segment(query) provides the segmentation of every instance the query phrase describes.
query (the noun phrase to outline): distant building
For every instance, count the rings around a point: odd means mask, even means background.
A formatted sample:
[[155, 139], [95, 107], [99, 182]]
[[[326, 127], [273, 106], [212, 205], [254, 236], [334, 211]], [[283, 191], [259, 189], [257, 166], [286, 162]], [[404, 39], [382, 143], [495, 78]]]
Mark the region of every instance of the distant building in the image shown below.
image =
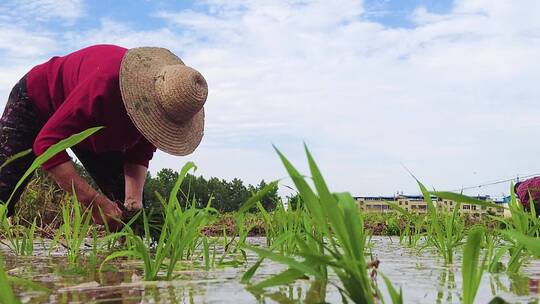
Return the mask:
[[424, 201], [423, 196], [411, 195], [398, 195], [396, 201], [397, 205], [398, 205], [406, 210], [410, 212], [422, 213], [426, 213], [427, 211], [427, 202]]
[[[502, 216], [504, 213], [504, 209], [500, 208], [489, 207], [472, 204], [461, 203], [459, 207], [460, 214], [481, 215], [489, 214], [494, 215], [498, 215]], [[453, 201], [449, 200], [442, 200], [438, 203], [440, 207], [445, 209], [451, 211], [456, 207], [457, 203]], [[505, 205], [504, 201], [496, 201], [491, 199], [490, 196], [477, 196], [472, 198], [484, 201], [489, 202], [500, 205]]]
[[388, 212], [392, 210], [387, 202], [395, 202], [395, 197], [354, 197], [358, 203], [360, 209], [367, 212]]
[[[389, 203], [394, 204], [410, 212], [419, 213], [427, 213], [427, 202], [425, 202], [423, 196], [417, 195], [406, 195], [401, 194], [394, 196], [389, 196], [355, 197], [356, 200], [360, 209], [366, 212], [394, 212]], [[504, 210], [500, 208], [487, 207], [461, 203], [459, 206], [459, 213], [478, 216], [488, 214], [498, 215], [502, 216], [504, 214]], [[432, 200], [435, 206], [451, 211], [458, 205], [456, 202], [449, 200], [442, 200], [432, 195]], [[504, 204], [504, 201], [494, 201], [488, 196], [478, 196], [474, 198], [481, 200], [498, 204]]]

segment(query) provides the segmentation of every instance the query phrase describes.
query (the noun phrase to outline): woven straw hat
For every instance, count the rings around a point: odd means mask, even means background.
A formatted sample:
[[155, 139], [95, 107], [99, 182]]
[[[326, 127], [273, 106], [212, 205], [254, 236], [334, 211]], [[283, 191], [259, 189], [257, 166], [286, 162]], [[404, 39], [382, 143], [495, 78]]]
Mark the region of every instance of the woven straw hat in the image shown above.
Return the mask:
[[204, 111], [203, 107], [208, 93], [207, 83], [199, 72], [185, 65], [182, 60], [166, 49], [153, 47], [141, 47], [128, 50], [121, 63], [119, 80], [122, 98], [128, 114], [135, 126], [145, 138], [159, 149], [172, 155], [187, 155], [193, 152], [202, 140], [204, 127]]

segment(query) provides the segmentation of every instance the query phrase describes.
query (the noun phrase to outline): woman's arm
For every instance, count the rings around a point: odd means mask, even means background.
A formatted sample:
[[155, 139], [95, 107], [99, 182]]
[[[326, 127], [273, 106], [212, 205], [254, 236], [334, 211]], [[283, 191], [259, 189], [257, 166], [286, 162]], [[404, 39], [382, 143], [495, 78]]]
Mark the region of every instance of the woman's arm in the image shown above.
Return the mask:
[[130, 211], [142, 209], [143, 191], [146, 178], [147, 174], [147, 169], [145, 166], [136, 164], [127, 163], [124, 165], [125, 185], [125, 199], [124, 206]]
[[111, 230], [116, 230], [115, 219], [121, 219], [122, 212], [116, 204], [103, 195], [98, 192], [89, 185], [84, 178], [81, 177], [75, 168], [72, 161], [68, 161], [49, 169], [49, 172], [58, 185], [66, 192], [71, 193], [75, 190], [76, 197], [82, 205], [87, 208], [93, 207], [92, 210], [92, 215], [94, 223], [103, 225], [103, 219], [98, 209], [101, 209], [105, 218], [108, 223]]

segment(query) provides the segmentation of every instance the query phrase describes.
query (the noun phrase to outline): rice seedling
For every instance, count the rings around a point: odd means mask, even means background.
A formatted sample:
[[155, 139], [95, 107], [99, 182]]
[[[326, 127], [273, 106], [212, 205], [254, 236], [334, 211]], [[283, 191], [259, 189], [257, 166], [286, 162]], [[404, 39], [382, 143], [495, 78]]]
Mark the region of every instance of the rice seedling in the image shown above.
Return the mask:
[[[242, 212], [236, 212], [233, 216], [235, 223], [235, 230], [233, 235], [229, 241], [226, 229], [224, 229], [223, 234], [223, 244], [224, 252], [219, 260], [218, 264], [223, 264], [225, 259], [229, 254], [234, 253], [240, 253], [243, 260], [239, 262], [247, 261], [247, 256], [243, 248], [245, 244], [250, 231], [256, 226], [256, 224], [252, 224], [246, 227], [247, 224], [246, 219], [246, 213]], [[207, 243], [204, 247], [205, 253], [206, 257], [206, 250], [209, 250]], [[202, 240], [207, 242], [206, 237]], [[238, 262], [236, 259], [233, 263]], [[206, 258], [205, 261], [206, 264]]]
[[[428, 191], [421, 182], [417, 180], [419, 187], [428, 206], [428, 211], [429, 225], [426, 226], [427, 230], [428, 242], [434, 246], [444, 259], [447, 264], [453, 263], [453, 254], [456, 248], [461, 245], [465, 234], [465, 224], [462, 216], [458, 215], [462, 203], [470, 204], [484, 207], [497, 208], [503, 208], [493, 203], [492, 203], [473, 198], [460, 194], [450, 192], [436, 191]], [[454, 201], [456, 204], [451, 212], [447, 211], [443, 208], [437, 208], [433, 200], [433, 196], [440, 200], [444, 199]]]
[[85, 245], [85, 240], [90, 228], [91, 213], [89, 209], [83, 210], [74, 192], [71, 200], [71, 204], [62, 206], [62, 213], [63, 223], [57, 232], [50, 247], [54, 247], [58, 242], [61, 237], [63, 240], [63, 244], [67, 250], [67, 255], [68, 261], [71, 266], [76, 266], [81, 255], [81, 246]]
[[4, 267], [4, 261], [1, 255], [0, 258], [0, 303], [4, 304], [12, 304], [21, 303], [20, 298], [16, 297], [11, 286], [15, 285], [22, 286], [36, 291], [45, 292], [50, 292], [47, 288], [28, 280], [8, 275]]
[[281, 252], [290, 254], [295, 252], [298, 248], [295, 237], [301, 235], [306, 223], [309, 227], [308, 219], [303, 218], [308, 214], [303, 209], [304, 207], [300, 200], [297, 205], [285, 208], [282, 203], [278, 203], [275, 210], [272, 212], [267, 212], [261, 204], [257, 202], [257, 207], [265, 225], [265, 230], [267, 245], [270, 246], [281, 236], [286, 235], [292, 236], [291, 237], [281, 242], [278, 248]]
[[36, 218], [29, 227], [25, 226], [19, 224], [19, 217], [15, 217], [13, 224], [6, 218], [7, 210], [7, 204], [0, 204], [0, 230], [2, 231], [4, 239], [8, 242], [0, 241], [0, 242], [9, 248], [15, 255], [33, 255], [33, 250], [34, 236], [36, 228]]
[[[324, 283], [320, 289], [325, 289], [328, 282], [327, 268], [331, 267], [341, 282], [335, 286], [340, 292], [344, 302], [351, 301], [358, 303], [375, 303], [380, 296], [380, 292], [368, 273], [368, 269], [373, 265], [365, 260], [365, 248], [367, 239], [362, 216], [352, 196], [347, 193], [331, 193], [308, 149], [305, 147], [313, 182], [317, 193], [313, 191], [305, 179], [279, 150], [276, 150], [306, 206], [306, 211], [313, 220], [303, 233], [308, 234], [308, 242], [300, 237], [296, 237], [299, 249], [293, 257], [270, 250], [249, 246], [248, 248], [260, 256], [288, 266], [287, 270], [252, 286], [252, 289], [261, 289], [272, 286], [288, 284], [298, 279], [310, 276]], [[294, 256], [300, 257], [303, 261], [298, 261]], [[397, 300], [401, 297], [392, 297]]]
[[499, 242], [498, 236], [494, 233], [485, 233], [485, 237], [486, 249], [487, 250], [486, 255], [487, 265], [486, 270], [491, 273], [497, 273], [505, 270], [505, 266], [501, 261], [501, 259], [508, 250], [508, 247], [503, 244]]
[[96, 229], [92, 229], [92, 248], [89, 255], [87, 259], [86, 267], [89, 272], [90, 272], [91, 278], [93, 278], [98, 264], [98, 257], [99, 259], [98, 252], [98, 238]]
[[525, 235], [518, 231], [514, 230], [510, 230], [501, 232], [510, 238], [514, 239], [517, 243], [524, 247], [528, 250], [535, 256], [539, 258], [540, 258], [540, 239], [537, 237], [533, 237]]
[[208, 271], [212, 268], [213, 270], [215, 263], [214, 265], [215, 255], [215, 242], [214, 244], [213, 257], [211, 260], [210, 255], [210, 244], [208, 240], [208, 237], [204, 236], [202, 240], [203, 248], [203, 254], [205, 265], [205, 270]]
[[24, 226], [19, 224], [11, 225], [11, 227], [7, 227], [8, 230], [7, 237], [11, 245], [10, 248], [15, 254], [20, 255], [31, 256], [34, 251], [34, 236], [36, 228], [36, 220], [35, 217], [30, 227]]
[[[492, 217], [502, 223], [506, 228], [506, 230], [514, 231], [524, 236], [535, 237], [540, 236], [540, 221], [537, 217], [534, 206], [532, 205], [533, 199], [530, 200], [531, 205], [529, 211], [524, 210], [523, 206], [517, 199], [513, 185], [511, 185], [511, 197], [508, 206], [511, 216], [510, 218], [502, 218]], [[523, 264], [525, 245], [516, 241], [516, 239], [507, 235], [503, 229], [502, 234], [509, 243], [510, 245], [503, 247], [507, 249], [509, 256], [509, 261], [507, 265], [507, 271], [511, 273], [517, 273]]]
[[461, 203], [458, 201], [451, 214], [443, 209], [437, 208], [434, 204], [431, 193], [427, 190], [423, 184], [417, 180], [417, 182], [423, 195], [424, 199], [427, 203], [429, 225], [427, 225], [427, 234], [428, 242], [433, 245], [444, 259], [445, 263], [449, 264], [453, 262], [453, 254], [456, 247], [460, 245], [464, 235], [464, 224], [458, 212]]
[[8, 209], [7, 204], [0, 203], [0, 227], [4, 227], [4, 222], [7, 222], [7, 215]]
[[462, 303], [467, 304], [473, 304], [476, 296], [483, 273], [487, 255], [480, 261], [480, 253], [484, 231], [482, 228], [475, 228], [470, 231], [467, 237], [467, 240], [463, 250], [462, 263]]
[[246, 215], [243, 213], [236, 213], [234, 216], [236, 223], [238, 238], [237, 248], [241, 249], [245, 243], [250, 232], [256, 225], [257, 224], [252, 224], [247, 227], [246, 226]]
[[403, 296], [402, 288], [401, 287], [398, 293], [397, 291], [393, 285], [388, 277], [381, 273], [381, 277], [382, 276], [388, 291], [392, 303], [395, 304], [402, 304], [404, 303]]
[[417, 213], [410, 212], [396, 204], [391, 202], [386, 203], [394, 210], [400, 213], [403, 217], [405, 227], [400, 232], [400, 243], [403, 243], [406, 238], [407, 242], [407, 245], [412, 248], [417, 247], [421, 238], [426, 234], [423, 232], [424, 228], [424, 224], [426, 220], [426, 215]]
[[[165, 216], [163, 226], [160, 231], [159, 239], [155, 245], [155, 253], [151, 246], [150, 241], [148, 219], [143, 211], [143, 218], [145, 234], [145, 239], [134, 233], [126, 224], [126, 230], [118, 233], [113, 233], [105, 238], [116, 238], [124, 235], [129, 241], [128, 249], [114, 252], [105, 258], [100, 267], [100, 271], [106, 263], [116, 258], [125, 257], [137, 258], [143, 261], [144, 273], [144, 280], [151, 281], [161, 279], [170, 280], [174, 278], [174, 271], [180, 261], [187, 259], [193, 254], [200, 243], [204, 242], [201, 232], [202, 228], [210, 222], [211, 218], [211, 214], [215, 211], [210, 207], [211, 199], [204, 209], [198, 209], [194, 202], [187, 209], [183, 210], [178, 200], [177, 196], [180, 186], [189, 170], [196, 167], [193, 163], [189, 162], [183, 167], [173, 188], [170, 194], [168, 202], [162, 201]], [[160, 272], [165, 270], [165, 275], [161, 277]]]
[[2, 258], [0, 256], [0, 303], [21, 303], [19, 299], [15, 296], [10, 285], [10, 283], [8, 277], [4, 268], [4, 263]]

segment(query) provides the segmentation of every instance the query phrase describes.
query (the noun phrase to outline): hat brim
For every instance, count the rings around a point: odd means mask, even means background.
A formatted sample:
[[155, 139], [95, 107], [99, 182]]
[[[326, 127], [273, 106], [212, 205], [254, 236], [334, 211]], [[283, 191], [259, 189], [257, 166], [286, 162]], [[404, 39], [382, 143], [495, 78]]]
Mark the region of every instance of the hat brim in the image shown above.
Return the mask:
[[155, 87], [156, 76], [164, 66], [171, 65], [184, 64], [181, 59], [166, 49], [153, 47], [141, 47], [128, 50], [123, 58], [120, 69], [119, 79], [121, 95], [128, 115], [135, 126], [146, 139], [159, 149], [169, 154], [181, 156], [191, 154], [198, 146], [202, 139], [204, 131], [204, 109], [202, 109], [190, 119], [182, 123], [178, 123], [168, 119], [160, 106], [157, 102], [158, 98]]

